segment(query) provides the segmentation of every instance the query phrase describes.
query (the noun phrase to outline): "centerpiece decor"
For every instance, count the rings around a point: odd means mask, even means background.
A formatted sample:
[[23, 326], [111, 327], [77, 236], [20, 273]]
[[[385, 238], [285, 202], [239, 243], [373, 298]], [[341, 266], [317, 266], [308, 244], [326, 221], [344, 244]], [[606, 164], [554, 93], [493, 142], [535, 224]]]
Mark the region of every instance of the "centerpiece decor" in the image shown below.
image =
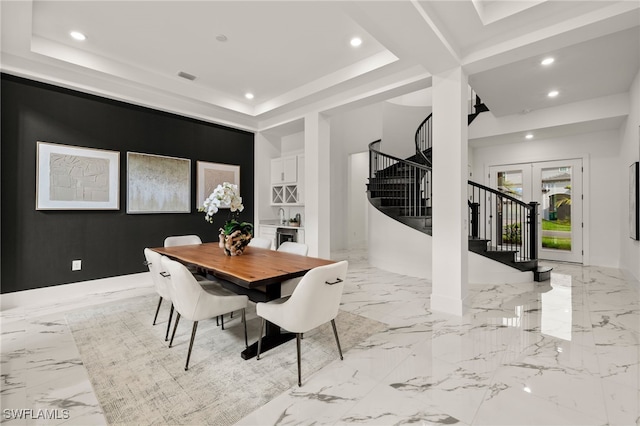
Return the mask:
[[219, 229], [220, 246], [224, 251], [225, 254], [232, 256], [241, 255], [253, 236], [253, 225], [248, 222], [241, 222], [236, 219], [239, 213], [243, 211], [242, 197], [239, 196], [238, 185], [227, 182], [218, 185], [205, 201], [198, 211], [205, 212], [205, 220], [213, 224], [213, 215], [217, 213], [220, 208], [230, 208], [229, 216], [223, 227]]

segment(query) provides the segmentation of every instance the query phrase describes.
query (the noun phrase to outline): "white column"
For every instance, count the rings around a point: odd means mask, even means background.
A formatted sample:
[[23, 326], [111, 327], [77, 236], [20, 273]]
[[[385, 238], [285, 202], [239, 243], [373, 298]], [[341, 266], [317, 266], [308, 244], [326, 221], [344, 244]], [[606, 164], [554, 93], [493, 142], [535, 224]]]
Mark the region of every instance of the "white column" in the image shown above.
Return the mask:
[[305, 187], [304, 191], [305, 213], [305, 242], [309, 247], [309, 256], [325, 258], [330, 258], [330, 126], [328, 118], [318, 113], [311, 113], [306, 115], [304, 120], [305, 132], [304, 138], [305, 156]]
[[431, 310], [460, 315], [464, 314], [468, 283], [468, 217], [467, 196], [468, 132], [466, 99], [468, 83], [462, 68], [458, 67], [433, 76], [433, 198], [432, 202], [433, 226], [433, 264]]

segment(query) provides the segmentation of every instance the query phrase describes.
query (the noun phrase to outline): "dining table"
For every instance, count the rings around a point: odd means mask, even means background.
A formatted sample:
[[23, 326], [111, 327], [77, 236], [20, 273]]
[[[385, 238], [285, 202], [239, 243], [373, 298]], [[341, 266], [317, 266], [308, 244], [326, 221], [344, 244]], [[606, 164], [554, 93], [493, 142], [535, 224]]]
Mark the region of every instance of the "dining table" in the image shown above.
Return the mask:
[[[224, 287], [238, 294], [245, 294], [254, 302], [267, 302], [279, 299], [281, 295], [280, 284], [286, 280], [303, 276], [313, 268], [334, 263], [332, 260], [300, 255], [274, 250], [248, 246], [241, 255], [232, 256], [226, 255], [218, 243], [205, 243], [201, 244], [151, 248], [155, 251], [170, 258], [186, 265], [195, 267], [201, 273], [218, 282]], [[265, 334], [262, 340], [261, 352], [265, 352], [296, 337], [294, 333], [283, 332], [280, 328], [274, 324], [267, 322]], [[257, 355], [257, 341], [241, 351], [241, 357], [246, 360]]]

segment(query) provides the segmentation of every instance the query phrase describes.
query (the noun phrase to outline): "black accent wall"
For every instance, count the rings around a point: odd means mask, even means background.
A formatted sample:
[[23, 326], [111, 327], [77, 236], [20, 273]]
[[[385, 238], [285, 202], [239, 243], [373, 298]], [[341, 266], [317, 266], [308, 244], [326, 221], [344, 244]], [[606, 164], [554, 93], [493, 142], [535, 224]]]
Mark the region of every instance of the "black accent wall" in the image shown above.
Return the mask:
[[[240, 165], [240, 186], [245, 208], [241, 216], [242, 220], [254, 222], [254, 134], [213, 124], [36, 82], [6, 74], [1, 74], [1, 253], [1, 292], [5, 293], [146, 271], [144, 264], [143, 248], [161, 246], [166, 235], [197, 234], [206, 242], [218, 240], [217, 230], [227, 217], [227, 210], [222, 210], [214, 218], [214, 225], [206, 222], [196, 206], [196, 160]], [[120, 151], [120, 209], [115, 211], [36, 211], [36, 141]], [[127, 151], [192, 159], [192, 214], [126, 214]], [[82, 259], [82, 271], [71, 271], [71, 262], [75, 259]]]

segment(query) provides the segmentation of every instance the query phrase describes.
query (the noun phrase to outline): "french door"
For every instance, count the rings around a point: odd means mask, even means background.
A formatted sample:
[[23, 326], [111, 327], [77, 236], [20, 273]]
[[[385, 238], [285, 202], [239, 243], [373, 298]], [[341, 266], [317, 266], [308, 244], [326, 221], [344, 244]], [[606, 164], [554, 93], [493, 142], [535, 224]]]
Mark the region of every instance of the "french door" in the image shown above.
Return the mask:
[[582, 159], [577, 159], [493, 166], [489, 170], [490, 186], [527, 203], [533, 201], [539, 202], [537, 223], [538, 233], [538, 258], [543, 259], [583, 263], [583, 248], [582, 235], [583, 231], [582, 194]]

